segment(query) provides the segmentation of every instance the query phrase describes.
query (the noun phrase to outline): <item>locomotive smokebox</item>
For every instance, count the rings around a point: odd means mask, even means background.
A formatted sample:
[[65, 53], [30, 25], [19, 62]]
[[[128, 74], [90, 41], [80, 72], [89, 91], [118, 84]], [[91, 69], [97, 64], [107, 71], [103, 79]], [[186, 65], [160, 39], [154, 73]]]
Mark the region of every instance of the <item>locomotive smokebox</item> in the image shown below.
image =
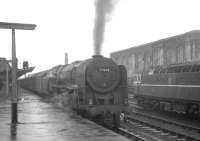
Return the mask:
[[85, 70], [85, 74], [84, 78], [86, 78], [87, 84], [95, 91], [99, 93], [107, 93], [113, 90], [118, 86], [120, 79], [120, 71], [118, 66], [110, 59], [104, 57], [100, 55], [93, 55], [93, 58], [87, 61], [89, 62], [85, 64], [88, 66], [82, 68], [86, 68]]

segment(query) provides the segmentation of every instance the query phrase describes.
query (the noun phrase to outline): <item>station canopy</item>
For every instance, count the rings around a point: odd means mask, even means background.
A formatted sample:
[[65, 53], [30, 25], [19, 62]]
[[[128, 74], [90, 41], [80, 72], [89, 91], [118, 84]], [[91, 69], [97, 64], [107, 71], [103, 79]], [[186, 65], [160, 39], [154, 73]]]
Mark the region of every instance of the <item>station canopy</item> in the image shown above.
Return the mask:
[[34, 30], [36, 26], [35, 24], [30, 24], [18, 23], [14, 23], [0, 22], [0, 28], [5, 29], [11, 29], [26, 30]]

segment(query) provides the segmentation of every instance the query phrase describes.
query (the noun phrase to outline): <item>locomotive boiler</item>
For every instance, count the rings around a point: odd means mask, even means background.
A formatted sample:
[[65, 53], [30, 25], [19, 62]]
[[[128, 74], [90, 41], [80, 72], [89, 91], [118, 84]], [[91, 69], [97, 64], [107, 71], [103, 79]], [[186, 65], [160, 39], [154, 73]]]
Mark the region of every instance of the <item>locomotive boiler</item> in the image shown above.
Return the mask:
[[[60, 66], [50, 70], [45, 75], [44, 71], [43, 74], [37, 74], [34, 79], [38, 79], [37, 80], [37, 83], [33, 83], [40, 86], [33, 86], [38, 90], [32, 89], [37, 92], [48, 94], [57, 92], [67, 91], [70, 99], [70, 107], [80, 114], [84, 116], [107, 124], [111, 124], [118, 128], [119, 122], [120, 114], [126, 110], [128, 102], [127, 85], [127, 75], [125, 67], [121, 65], [117, 65], [115, 62], [108, 58], [98, 55], [96, 55], [91, 58], [84, 61], [77, 61], [71, 64]], [[32, 85], [34, 84], [30, 82], [26, 82], [25, 85]], [[27, 78], [25, 81], [32, 78]]]

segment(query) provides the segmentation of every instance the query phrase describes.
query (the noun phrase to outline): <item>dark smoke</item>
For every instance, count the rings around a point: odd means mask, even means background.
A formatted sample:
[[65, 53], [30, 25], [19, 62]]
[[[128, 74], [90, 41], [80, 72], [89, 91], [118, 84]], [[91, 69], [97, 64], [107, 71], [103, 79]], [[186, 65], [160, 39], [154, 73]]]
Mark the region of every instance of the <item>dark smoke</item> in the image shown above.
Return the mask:
[[117, 1], [115, 0], [97, 0], [95, 1], [96, 15], [94, 29], [93, 33], [94, 43], [94, 51], [95, 55], [100, 55], [101, 53], [101, 48], [104, 38], [104, 34], [106, 21], [108, 21], [110, 19], [113, 8], [114, 10], [114, 5], [115, 7]]

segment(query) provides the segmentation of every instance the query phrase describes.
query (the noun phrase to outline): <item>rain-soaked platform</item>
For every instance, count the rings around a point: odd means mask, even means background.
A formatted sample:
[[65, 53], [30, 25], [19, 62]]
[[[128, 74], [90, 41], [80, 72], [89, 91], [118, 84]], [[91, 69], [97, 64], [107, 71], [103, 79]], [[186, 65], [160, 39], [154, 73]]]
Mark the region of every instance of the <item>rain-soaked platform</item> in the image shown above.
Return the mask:
[[72, 112], [60, 109], [56, 107], [51, 103], [45, 101], [38, 96], [34, 95], [30, 92], [21, 89], [20, 99], [18, 106], [18, 117], [19, 123], [15, 126], [10, 124], [11, 119], [10, 116], [10, 100], [6, 99], [7, 100], [0, 100], [0, 140], [3, 141], [45, 141], [126, 141], [129, 140], [119, 135], [92, 122], [82, 118], [78, 116]]

